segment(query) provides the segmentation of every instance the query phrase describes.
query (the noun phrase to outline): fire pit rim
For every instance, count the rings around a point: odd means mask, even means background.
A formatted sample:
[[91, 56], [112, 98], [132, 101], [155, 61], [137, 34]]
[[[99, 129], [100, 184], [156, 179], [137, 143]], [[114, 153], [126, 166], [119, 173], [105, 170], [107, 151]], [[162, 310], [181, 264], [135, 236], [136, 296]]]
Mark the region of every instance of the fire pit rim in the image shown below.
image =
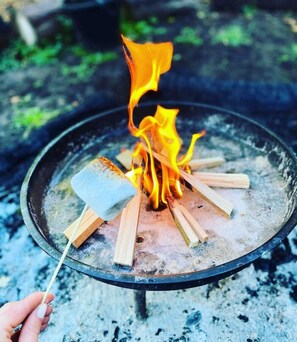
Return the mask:
[[[213, 281], [219, 280], [239, 271], [248, 266], [254, 261], [265, 253], [270, 251], [284, 239], [294, 228], [297, 224], [297, 205], [296, 203], [291, 215], [280, 230], [271, 238], [257, 248], [246, 254], [223, 264], [204, 270], [183, 273], [181, 274], [160, 275], [142, 274], [139, 276], [133, 274], [121, 273], [122, 267], [112, 270], [105, 270], [79, 262], [69, 256], [66, 257], [64, 264], [75, 270], [83, 273], [101, 281], [118, 286], [136, 289], [151, 290], [172, 290], [193, 287], [203, 285]], [[38, 165], [46, 155], [49, 150], [65, 136], [75, 129], [101, 117], [104, 117], [121, 110], [126, 110], [127, 106], [121, 106], [103, 112], [83, 120], [67, 129], [50, 142], [37, 156], [29, 169], [22, 185], [20, 196], [21, 211], [26, 225], [30, 234], [39, 246], [50, 256], [57, 260], [59, 260], [62, 253], [48, 242], [46, 238], [35, 222], [30, 207], [30, 203], [28, 200], [28, 193], [30, 182]], [[232, 111], [219, 107], [206, 104], [178, 101], [163, 101], [161, 105], [188, 106], [192, 106], [216, 111], [237, 117], [254, 125], [263, 130], [279, 143], [290, 156], [297, 166], [297, 159], [292, 149], [285, 144], [276, 134], [254, 120]], [[147, 102], [139, 106], [143, 107], [157, 105], [155, 102]]]

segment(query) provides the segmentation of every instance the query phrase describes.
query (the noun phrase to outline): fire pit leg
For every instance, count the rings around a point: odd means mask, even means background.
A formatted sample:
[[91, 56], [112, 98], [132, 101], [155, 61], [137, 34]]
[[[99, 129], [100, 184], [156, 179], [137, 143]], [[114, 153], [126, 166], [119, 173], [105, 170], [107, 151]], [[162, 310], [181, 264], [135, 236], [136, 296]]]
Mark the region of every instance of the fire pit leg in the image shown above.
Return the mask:
[[147, 318], [148, 317], [146, 307], [146, 291], [144, 290], [134, 290], [134, 295], [135, 309], [135, 313], [137, 318], [143, 320]]

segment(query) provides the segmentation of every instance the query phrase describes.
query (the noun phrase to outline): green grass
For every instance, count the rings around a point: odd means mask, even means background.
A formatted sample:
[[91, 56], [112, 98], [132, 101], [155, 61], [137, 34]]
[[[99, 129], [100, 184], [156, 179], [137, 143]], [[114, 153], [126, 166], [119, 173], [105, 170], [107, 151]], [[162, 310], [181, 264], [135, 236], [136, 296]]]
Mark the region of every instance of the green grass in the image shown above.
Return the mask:
[[2, 51], [0, 58], [0, 72], [17, 69], [31, 64], [40, 66], [56, 62], [62, 51], [63, 46], [61, 42], [57, 42], [50, 44], [46, 42], [42, 42], [39, 46], [27, 46], [24, 42], [19, 39], [17, 39], [7, 48]]
[[190, 44], [196, 46], [200, 46], [203, 44], [203, 40], [200, 38], [195, 29], [194, 29], [190, 27], [183, 27], [179, 35], [176, 38], [175, 36], [174, 42], [177, 43]]
[[295, 43], [290, 46], [283, 49], [283, 52], [279, 59], [280, 63], [295, 62], [297, 62], [297, 43]]
[[252, 4], [247, 4], [242, 7], [242, 12], [245, 18], [249, 20], [253, 19], [256, 14], [257, 14], [258, 10], [256, 6]]
[[52, 119], [60, 114], [60, 110], [56, 109], [57, 110], [45, 110], [37, 106], [24, 107], [24, 102], [23, 104], [15, 106], [14, 111], [15, 109], [15, 114], [12, 119], [12, 124], [15, 129], [23, 131], [23, 137], [25, 138], [29, 135], [31, 131], [42, 126], [46, 123], [51, 119]]
[[21, 132], [25, 139], [31, 132], [33, 130], [42, 126], [52, 119], [58, 116], [63, 112], [71, 110], [73, 108], [72, 105], [65, 105], [56, 109], [45, 109], [33, 103], [33, 99], [32, 94], [28, 94], [19, 98], [17, 102], [13, 103], [12, 109], [14, 113], [12, 117], [11, 124], [14, 129]]
[[88, 79], [95, 71], [95, 66], [114, 60], [118, 58], [117, 54], [113, 52], [104, 52], [90, 53], [88, 52], [80, 46], [75, 46], [70, 50], [74, 55], [80, 58], [79, 63], [74, 65], [65, 64], [61, 66], [61, 71], [63, 76], [70, 76], [76, 78], [76, 81], [82, 81]]
[[120, 29], [123, 34], [127, 37], [133, 40], [141, 39], [150, 40], [154, 37], [153, 36], [165, 34], [168, 30], [164, 27], [162, 27], [158, 26], [159, 22], [157, 18], [157, 17], [152, 16], [146, 20], [135, 21], [126, 19], [122, 19], [120, 25]]
[[73, 43], [72, 31], [72, 23], [68, 18], [61, 16], [58, 19], [61, 25], [61, 31], [56, 35], [52, 41], [47, 40], [43, 40], [38, 43], [38, 45], [32, 46], [28, 46], [20, 39], [16, 39], [5, 49], [0, 54], [0, 72], [4, 72], [17, 69], [31, 65], [36, 65], [41, 66], [57, 62], [62, 53], [64, 48]]
[[214, 36], [212, 40], [213, 45], [214, 44], [222, 44], [226, 46], [237, 47], [245, 45], [251, 45], [252, 41], [250, 34], [242, 27], [241, 26], [236, 24], [231, 24], [233, 25], [226, 26], [220, 29]]

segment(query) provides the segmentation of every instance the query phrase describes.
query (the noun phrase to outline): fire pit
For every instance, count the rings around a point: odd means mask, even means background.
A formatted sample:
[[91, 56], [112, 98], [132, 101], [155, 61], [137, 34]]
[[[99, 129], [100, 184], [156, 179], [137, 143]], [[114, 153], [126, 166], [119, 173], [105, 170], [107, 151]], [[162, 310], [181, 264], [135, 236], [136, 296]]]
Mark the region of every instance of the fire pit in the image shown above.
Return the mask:
[[[186, 288], [201, 285], [225, 277], [242, 269], [281, 242], [295, 226], [297, 222], [296, 186], [297, 182], [297, 161], [292, 152], [272, 133], [254, 122], [234, 113], [218, 108], [192, 103], [180, 103], [166, 102], [166, 108], [180, 108], [180, 115], [177, 120], [177, 126], [187, 146], [193, 132], [207, 129], [207, 135], [200, 140], [195, 153], [201, 157], [224, 156], [227, 162], [214, 170], [220, 172], [243, 172], [249, 175], [251, 182], [251, 189], [216, 189], [220, 194], [234, 204], [235, 210], [230, 220], [218, 214], [216, 210], [196, 194], [187, 189], [181, 201], [201, 223], [208, 233], [209, 241], [192, 249], [188, 248], [180, 235], [168, 210], [154, 211], [147, 202], [142, 200], [133, 268], [129, 269], [112, 264], [119, 223], [119, 219], [104, 225], [97, 231], [78, 249], [72, 248], [65, 260], [65, 264], [78, 271], [110, 284], [129, 288], [145, 290], [166, 290]], [[28, 173], [21, 192], [21, 203], [24, 220], [31, 234], [38, 244], [53, 258], [59, 259], [67, 241], [63, 233], [66, 227], [77, 218], [84, 204], [75, 196], [70, 187], [70, 179], [84, 164], [102, 154], [116, 163], [115, 157], [122, 148], [130, 148], [136, 141], [127, 131], [127, 108], [123, 107], [97, 115], [72, 127], [49, 144], [37, 158]], [[137, 116], [140, 120], [148, 114], [155, 112], [156, 104], [147, 104], [139, 107]]]

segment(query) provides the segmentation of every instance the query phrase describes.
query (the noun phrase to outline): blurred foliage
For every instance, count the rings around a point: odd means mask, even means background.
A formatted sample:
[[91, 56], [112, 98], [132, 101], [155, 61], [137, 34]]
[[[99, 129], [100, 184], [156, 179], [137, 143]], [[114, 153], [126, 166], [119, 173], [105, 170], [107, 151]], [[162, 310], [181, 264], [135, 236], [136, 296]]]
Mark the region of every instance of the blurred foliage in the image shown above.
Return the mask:
[[61, 111], [57, 109], [53, 110], [45, 110], [37, 106], [30, 106], [32, 99], [32, 95], [28, 94], [20, 99], [14, 106], [14, 110], [15, 114], [12, 118], [12, 124], [14, 128], [23, 130], [23, 136], [27, 137], [32, 130], [39, 127], [43, 125], [49, 120], [59, 115]]
[[245, 4], [242, 8], [242, 12], [246, 19], [251, 20], [253, 19], [256, 14], [257, 14], [258, 10], [256, 6], [252, 4]]
[[297, 43], [295, 43], [290, 46], [283, 49], [283, 52], [281, 56], [280, 57], [279, 61], [282, 63], [293, 62], [297, 62]]
[[123, 34], [127, 37], [133, 40], [136, 40], [141, 38], [147, 40], [151, 40], [154, 36], [159, 35], [165, 34], [168, 30], [164, 27], [162, 27], [158, 26], [159, 22], [157, 17], [152, 16], [147, 19], [149, 20], [146, 20], [134, 21], [126, 18], [122, 18], [120, 24], [120, 29]]
[[43, 65], [55, 62], [59, 59], [58, 58], [62, 51], [63, 46], [61, 42], [57, 42], [50, 44], [44, 41], [37, 46], [27, 46], [24, 42], [18, 39], [13, 41], [11, 45], [3, 51], [0, 57], [0, 72], [4, 72], [10, 70], [21, 68], [31, 64], [38, 65]]
[[16, 39], [11, 43], [9, 47], [3, 50], [0, 55], [0, 72], [16, 69], [30, 65], [39, 65], [39, 66], [57, 62], [65, 47], [73, 42], [72, 31], [72, 24], [71, 20], [63, 16], [59, 16], [58, 18], [61, 28], [59, 33], [55, 36], [53, 40], [41, 40], [38, 45], [28, 46], [20, 39]]
[[[59, 20], [61, 27], [60, 32], [55, 36], [53, 40], [42, 40], [38, 45], [32, 46], [27, 46], [24, 42], [19, 39], [12, 42], [11, 46], [4, 50], [0, 56], [0, 72], [17, 69], [31, 65], [35, 65], [39, 66], [51, 64], [59, 61], [62, 54], [65, 53], [76, 57], [74, 61], [72, 58], [71, 64], [61, 64], [61, 73], [65, 76], [69, 76], [73, 77], [72, 83], [74, 83], [88, 79], [94, 72], [97, 65], [117, 59], [117, 54], [113, 52], [89, 52], [81, 46], [74, 43], [72, 24], [72, 21], [68, 18], [60, 15]], [[38, 116], [36, 107], [33, 111]], [[36, 88], [40, 87], [37, 81]], [[29, 119], [30, 117], [29, 112], [28, 117]]]
[[212, 40], [213, 45], [214, 44], [222, 44], [226, 46], [237, 47], [244, 45], [249, 45], [253, 42], [252, 41], [250, 34], [241, 26], [236, 24], [232, 24], [230, 25], [222, 28], [217, 31]]
[[61, 71], [64, 76], [74, 76], [76, 79], [76, 81], [82, 81], [90, 77], [94, 72], [97, 65], [118, 59], [118, 55], [114, 52], [104, 52], [90, 53], [88, 52], [80, 46], [75, 46], [70, 50], [75, 56], [80, 57], [79, 63], [74, 65], [64, 64], [62, 66]]
[[195, 29], [194, 29], [190, 27], [183, 27], [181, 30], [181, 31], [177, 37], [175, 37], [174, 41], [175, 43], [179, 43], [190, 44], [195, 46], [199, 46], [203, 44], [203, 41], [199, 36]]

